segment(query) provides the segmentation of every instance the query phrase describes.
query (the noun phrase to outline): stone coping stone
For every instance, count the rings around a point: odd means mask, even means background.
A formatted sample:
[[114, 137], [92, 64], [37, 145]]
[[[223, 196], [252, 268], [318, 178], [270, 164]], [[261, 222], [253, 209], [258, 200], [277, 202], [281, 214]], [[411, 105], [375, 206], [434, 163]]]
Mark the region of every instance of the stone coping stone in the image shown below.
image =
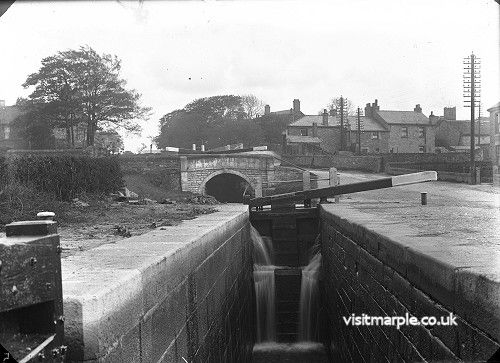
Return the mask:
[[226, 240], [249, 223], [248, 206], [237, 204], [216, 205], [217, 212], [181, 222], [178, 226], [159, 227], [145, 234], [102, 245], [79, 254], [62, 259], [62, 278], [65, 320], [65, 339], [71, 351], [70, 357], [78, 356], [78, 360], [97, 360], [105, 356], [113, 349], [120, 337], [135, 328], [146, 314], [153, 308], [159, 305], [176, 287]]
[[386, 220], [380, 215], [359, 210], [347, 204], [321, 204], [321, 219], [335, 223], [362, 248], [396, 271], [413, 285], [450, 310], [485, 332], [496, 341], [500, 343], [500, 249], [490, 246], [469, 244], [465, 245], [459, 240], [449, 237], [445, 234], [437, 236], [422, 236], [422, 228], [417, 229], [402, 221]]

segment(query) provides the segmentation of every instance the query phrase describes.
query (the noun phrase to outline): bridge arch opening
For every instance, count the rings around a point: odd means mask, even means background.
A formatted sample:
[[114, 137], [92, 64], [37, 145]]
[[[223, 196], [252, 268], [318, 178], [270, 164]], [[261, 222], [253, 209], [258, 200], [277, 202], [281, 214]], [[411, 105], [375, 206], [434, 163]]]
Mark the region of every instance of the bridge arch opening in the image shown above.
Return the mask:
[[213, 196], [215, 198], [220, 202], [226, 202], [241, 203], [243, 200], [243, 194], [245, 193], [253, 195], [254, 192], [249, 180], [244, 175], [240, 175], [233, 172], [229, 172], [225, 171], [211, 176], [205, 181], [201, 187], [202, 189], [202, 194]]

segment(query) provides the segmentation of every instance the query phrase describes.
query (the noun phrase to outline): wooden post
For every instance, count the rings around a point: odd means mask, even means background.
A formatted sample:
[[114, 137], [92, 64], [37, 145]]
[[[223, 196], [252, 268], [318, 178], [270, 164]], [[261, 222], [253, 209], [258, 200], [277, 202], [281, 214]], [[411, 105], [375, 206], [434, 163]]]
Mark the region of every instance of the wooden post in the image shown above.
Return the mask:
[[[336, 186], [340, 185], [340, 181], [338, 176], [337, 169], [333, 167], [329, 169], [329, 185], [332, 186]], [[335, 202], [339, 204], [340, 196], [335, 196]]]
[[[304, 191], [308, 190], [312, 190], [311, 189], [310, 172], [308, 171], [303, 171], [303, 189]], [[306, 199], [305, 201], [304, 199], [304, 207], [308, 208], [311, 207], [311, 201], [310, 199]]]

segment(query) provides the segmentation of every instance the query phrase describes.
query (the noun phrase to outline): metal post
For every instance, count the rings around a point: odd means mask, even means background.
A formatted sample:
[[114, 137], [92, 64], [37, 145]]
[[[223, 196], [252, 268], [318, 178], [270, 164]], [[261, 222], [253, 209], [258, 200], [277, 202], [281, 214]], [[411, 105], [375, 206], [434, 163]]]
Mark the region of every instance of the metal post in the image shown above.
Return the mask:
[[421, 192], [421, 205], [427, 205], [427, 192]]

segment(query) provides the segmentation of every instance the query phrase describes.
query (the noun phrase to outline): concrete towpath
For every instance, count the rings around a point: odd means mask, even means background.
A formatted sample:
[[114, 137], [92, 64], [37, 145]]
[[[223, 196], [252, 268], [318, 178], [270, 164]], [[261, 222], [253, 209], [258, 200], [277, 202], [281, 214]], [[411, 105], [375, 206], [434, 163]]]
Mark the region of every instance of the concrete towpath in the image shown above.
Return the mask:
[[[424, 237], [441, 237], [449, 242], [453, 240], [453, 246], [467, 246], [490, 252], [497, 257], [496, 266], [500, 273], [500, 188], [488, 184], [474, 185], [436, 181], [351, 194], [342, 196], [340, 203], [360, 211], [374, 215], [387, 221], [387, 229], [392, 225], [397, 229], [399, 224], [403, 224], [414, 229], [417, 236]], [[340, 180], [341, 184], [353, 183], [391, 176], [384, 174], [374, 174], [351, 172], [340, 172]], [[421, 205], [421, 192], [427, 192], [427, 205]], [[322, 178], [328, 175], [328, 171], [314, 171]]]

